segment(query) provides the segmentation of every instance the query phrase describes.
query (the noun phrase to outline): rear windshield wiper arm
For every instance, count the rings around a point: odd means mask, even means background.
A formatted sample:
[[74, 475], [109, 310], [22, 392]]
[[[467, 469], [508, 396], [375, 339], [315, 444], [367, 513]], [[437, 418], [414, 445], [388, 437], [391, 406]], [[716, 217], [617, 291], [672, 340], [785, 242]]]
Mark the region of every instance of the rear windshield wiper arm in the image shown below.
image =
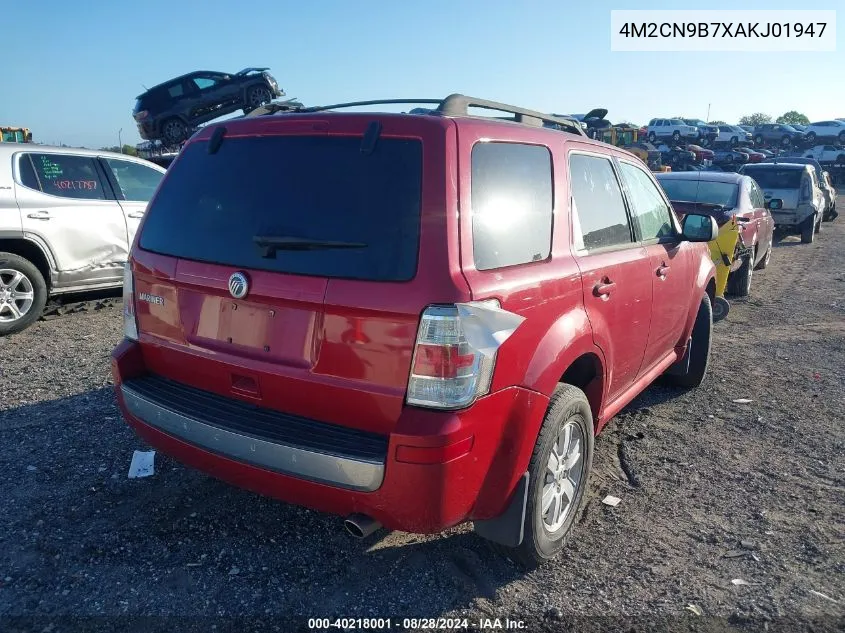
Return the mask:
[[313, 250], [366, 248], [367, 244], [359, 242], [333, 241], [284, 236], [262, 236], [258, 235], [253, 237], [253, 242], [262, 249], [262, 257], [273, 257], [278, 250], [300, 251]]

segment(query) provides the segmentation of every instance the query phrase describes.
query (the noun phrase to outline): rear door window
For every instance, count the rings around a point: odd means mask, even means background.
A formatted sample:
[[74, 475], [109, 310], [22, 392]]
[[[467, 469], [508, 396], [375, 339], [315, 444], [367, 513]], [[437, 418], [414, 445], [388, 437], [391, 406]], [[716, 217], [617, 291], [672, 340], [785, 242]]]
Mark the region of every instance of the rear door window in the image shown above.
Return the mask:
[[93, 157], [64, 154], [32, 153], [30, 156], [41, 190], [45, 193], [66, 198], [98, 200], [103, 200], [107, 197]]
[[422, 144], [414, 139], [380, 138], [372, 154], [361, 153], [361, 138], [322, 136], [276, 136], [268, 137], [224, 138], [217, 152], [209, 155], [206, 141], [189, 144], [171, 168], [149, 208], [140, 239], [140, 248], [166, 255], [236, 267], [306, 275], [381, 281], [407, 281], [416, 275], [420, 229]]
[[513, 143], [493, 143], [477, 143], [472, 150], [472, 221], [474, 264], [478, 270], [489, 270], [546, 259], [550, 255], [552, 226], [552, 169], [550, 152], [547, 147]]
[[590, 250], [627, 245], [633, 243], [631, 228], [620, 185], [610, 159], [596, 156], [580, 154], [572, 154], [569, 159], [572, 197], [572, 217], [574, 244], [577, 250]]

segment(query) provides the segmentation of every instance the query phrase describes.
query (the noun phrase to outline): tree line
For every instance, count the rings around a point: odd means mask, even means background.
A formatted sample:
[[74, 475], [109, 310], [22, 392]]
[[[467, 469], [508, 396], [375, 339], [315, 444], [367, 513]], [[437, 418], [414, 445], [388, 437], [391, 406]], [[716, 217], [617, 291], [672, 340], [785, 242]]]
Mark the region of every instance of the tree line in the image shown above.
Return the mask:
[[[744, 116], [739, 121], [739, 125], [744, 125], [753, 126], [773, 123], [789, 125], [797, 124], [798, 125], [809, 125], [811, 120], [805, 115], [795, 110], [791, 110], [778, 117], [773, 121], [771, 116], [765, 113], [759, 112]], [[715, 125], [729, 125], [724, 121], [719, 120], [717, 121], [711, 121], [710, 124]]]

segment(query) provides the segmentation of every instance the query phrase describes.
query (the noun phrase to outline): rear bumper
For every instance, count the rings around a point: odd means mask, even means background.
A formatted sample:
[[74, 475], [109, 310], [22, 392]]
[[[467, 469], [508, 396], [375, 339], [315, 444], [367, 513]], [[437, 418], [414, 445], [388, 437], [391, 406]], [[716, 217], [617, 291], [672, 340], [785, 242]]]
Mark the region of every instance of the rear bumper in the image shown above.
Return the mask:
[[143, 140], [153, 140], [157, 138], [157, 129], [155, 123], [149, 118], [145, 120], [136, 122], [139, 135]]
[[798, 228], [809, 218], [815, 215], [818, 212], [813, 208], [800, 208], [798, 209], [786, 209], [771, 211], [776, 228]]
[[[343, 516], [356, 512], [369, 515], [391, 529], [431, 534], [467, 520], [492, 518], [501, 514], [527, 465], [549, 398], [521, 387], [505, 389], [480, 399], [469, 410], [442, 412], [405, 407], [392, 434], [384, 437], [382, 453], [372, 449], [368, 455], [343, 455], [339, 450], [321, 450], [280, 439], [263, 437], [220, 425], [221, 416], [206, 415], [200, 408], [189, 412], [136, 386], [146, 373], [140, 345], [125, 340], [112, 353], [112, 368], [119, 405], [128, 424], [150, 445], [179, 461], [232, 484], [291, 503]], [[286, 415], [261, 409], [261, 415]], [[240, 406], [237, 400], [226, 398], [232, 406]]]
[[159, 431], [181, 439], [193, 445], [230, 458], [274, 471], [353, 490], [374, 491], [381, 485], [384, 473], [384, 460], [353, 457], [308, 450], [289, 444], [278, 442], [216, 426], [203, 419], [201, 414], [181, 411], [149, 393], [141, 391], [129, 384], [122, 384], [120, 388], [121, 400], [127, 413], [140, 422]]

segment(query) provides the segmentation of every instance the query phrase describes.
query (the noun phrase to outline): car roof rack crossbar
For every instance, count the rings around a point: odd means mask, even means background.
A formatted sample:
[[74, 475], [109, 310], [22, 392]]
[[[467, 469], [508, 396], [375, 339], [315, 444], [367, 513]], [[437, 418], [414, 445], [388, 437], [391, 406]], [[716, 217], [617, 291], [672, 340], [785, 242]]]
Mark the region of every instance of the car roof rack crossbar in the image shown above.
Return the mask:
[[545, 123], [551, 123], [568, 132], [582, 136], [586, 136], [579, 122], [571, 118], [553, 115], [498, 102], [481, 99], [460, 94], [452, 94], [443, 99], [424, 98], [420, 99], [384, 99], [349, 102], [319, 106], [303, 107], [299, 104], [286, 102], [276, 107], [272, 103], [253, 111], [250, 115], [270, 114], [283, 111], [302, 113], [310, 113], [347, 108], [377, 105], [389, 105], [433, 104], [438, 106], [431, 113], [446, 116], [464, 117], [471, 116], [469, 108], [474, 107], [493, 111], [510, 113], [514, 117], [490, 117], [539, 127]]

